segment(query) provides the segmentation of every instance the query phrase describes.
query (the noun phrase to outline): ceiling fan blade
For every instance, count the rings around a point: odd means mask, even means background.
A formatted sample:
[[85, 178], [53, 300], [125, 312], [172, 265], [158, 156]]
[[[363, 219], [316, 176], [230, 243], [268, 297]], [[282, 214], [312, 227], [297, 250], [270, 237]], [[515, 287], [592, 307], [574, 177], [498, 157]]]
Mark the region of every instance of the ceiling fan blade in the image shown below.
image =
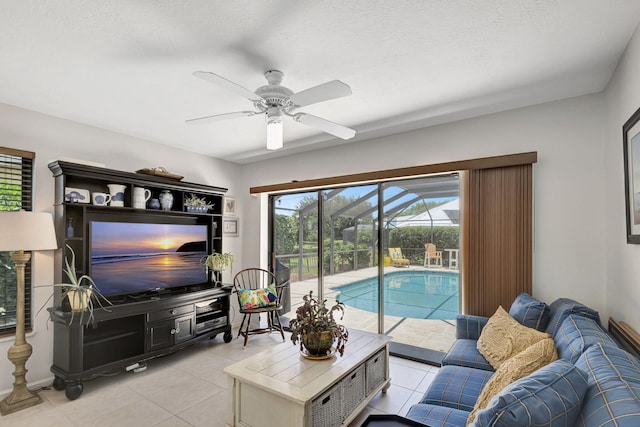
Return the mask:
[[347, 96], [352, 94], [351, 88], [346, 84], [338, 80], [334, 80], [299, 92], [291, 95], [289, 99], [296, 107], [300, 107], [316, 103]]
[[216, 115], [197, 118], [186, 120], [185, 122], [189, 124], [205, 124], [221, 120], [224, 120], [239, 117], [248, 116], [252, 116], [259, 113], [254, 111], [239, 111], [241, 112], [236, 112], [220, 114]]
[[248, 99], [253, 102], [257, 102], [261, 103], [264, 102], [264, 99], [250, 90], [214, 73], [202, 71], [197, 71], [193, 73], [194, 76], [204, 80], [208, 81], [235, 93]]
[[355, 136], [356, 131], [354, 130], [319, 117], [313, 115], [302, 113], [298, 113], [293, 116], [295, 121], [318, 129], [345, 140], [349, 139]]

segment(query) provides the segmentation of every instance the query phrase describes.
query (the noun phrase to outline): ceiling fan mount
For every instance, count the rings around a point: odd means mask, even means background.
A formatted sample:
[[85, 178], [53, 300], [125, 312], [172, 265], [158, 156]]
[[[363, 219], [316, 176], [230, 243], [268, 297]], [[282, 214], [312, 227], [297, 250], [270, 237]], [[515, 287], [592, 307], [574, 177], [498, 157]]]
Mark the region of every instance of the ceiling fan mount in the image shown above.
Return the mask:
[[300, 112], [293, 112], [298, 108], [308, 105], [350, 95], [351, 91], [350, 87], [342, 82], [335, 80], [295, 93], [281, 84], [285, 74], [278, 70], [269, 70], [263, 74], [269, 84], [260, 87], [253, 92], [221, 76], [210, 72], [199, 71], [192, 73], [197, 77], [223, 87], [240, 95], [252, 102], [257, 111], [242, 111], [208, 116], [187, 120], [187, 123], [207, 123], [224, 119], [261, 114], [265, 114], [265, 120], [267, 124], [267, 149], [274, 149], [281, 148], [283, 144], [282, 119], [283, 115], [291, 117], [296, 121], [343, 139], [349, 139], [355, 136], [355, 130], [316, 116]]
[[[264, 73], [264, 75], [268, 82], [269, 83], [256, 89], [255, 93], [264, 99], [265, 102], [268, 107], [277, 107], [285, 109], [291, 109], [292, 105], [289, 99], [294, 92], [286, 87], [280, 85], [284, 77], [284, 73], [278, 70], [271, 70]], [[262, 107], [261, 103], [258, 103], [257, 108], [261, 108]]]

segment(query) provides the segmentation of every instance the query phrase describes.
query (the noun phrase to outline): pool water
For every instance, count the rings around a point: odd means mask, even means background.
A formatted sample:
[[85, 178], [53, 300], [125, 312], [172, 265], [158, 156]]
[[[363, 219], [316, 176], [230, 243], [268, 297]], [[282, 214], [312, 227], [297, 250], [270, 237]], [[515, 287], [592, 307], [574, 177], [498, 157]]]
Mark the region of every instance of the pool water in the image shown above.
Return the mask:
[[[459, 274], [451, 272], [415, 271], [397, 272], [385, 274], [384, 285], [384, 314], [393, 316], [424, 319], [454, 319], [459, 312]], [[371, 312], [378, 312], [378, 277], [374, 277], [334, 288], [332, 289], [338, 292], [337, 299], [348, 306]]]

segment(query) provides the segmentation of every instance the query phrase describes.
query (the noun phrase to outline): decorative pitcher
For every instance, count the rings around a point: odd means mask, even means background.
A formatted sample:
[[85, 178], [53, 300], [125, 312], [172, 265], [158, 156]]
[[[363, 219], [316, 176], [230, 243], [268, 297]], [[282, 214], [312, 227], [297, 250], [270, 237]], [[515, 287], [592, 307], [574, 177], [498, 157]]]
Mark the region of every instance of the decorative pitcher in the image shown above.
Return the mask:
[[141, 209], [145, 209], [146, 205], [146, 202], [150, 199], [151, 195], [151, 190], [140, 187], [134, 187], [133, 192], [133, 208]]
[[125, 185], [117, 184], [108, 184], [109, 191], [111, 198], [109, 205], [111, 206], [124, 207], [124, 195], [126, 187]]

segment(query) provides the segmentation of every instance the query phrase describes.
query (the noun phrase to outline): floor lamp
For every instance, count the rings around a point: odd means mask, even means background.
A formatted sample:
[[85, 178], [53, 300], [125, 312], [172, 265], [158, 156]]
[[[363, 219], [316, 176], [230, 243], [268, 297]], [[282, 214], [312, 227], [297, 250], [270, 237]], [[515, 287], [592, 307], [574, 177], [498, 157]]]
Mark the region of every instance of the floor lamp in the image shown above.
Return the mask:
[[52, 216], [48, 213], [38, 213], [22, 211], [12, 211], [8, 212], [0, 212], [0, 251], [17, 251], [10, 256], [16, 265], [16, 277], [17, 281], [16, 296], [16, 331], [14, 344], [8, 349], [8, 359], [16, 366], [13, 375], [15, 379], [11, 393], [0, 402], [0, 414], [6, 415], [40, 403], [41, 399], [37, 393], [28, 390], [25, 376], [27, 372], [25, 365], [32, 352], [32, 346], [26, 342], [25, 333], [25, 266], [31, 257], [31, 253], [24, 253], [24, 251], [45, 250], [52, 250], [57, 249], [57, 245]]

